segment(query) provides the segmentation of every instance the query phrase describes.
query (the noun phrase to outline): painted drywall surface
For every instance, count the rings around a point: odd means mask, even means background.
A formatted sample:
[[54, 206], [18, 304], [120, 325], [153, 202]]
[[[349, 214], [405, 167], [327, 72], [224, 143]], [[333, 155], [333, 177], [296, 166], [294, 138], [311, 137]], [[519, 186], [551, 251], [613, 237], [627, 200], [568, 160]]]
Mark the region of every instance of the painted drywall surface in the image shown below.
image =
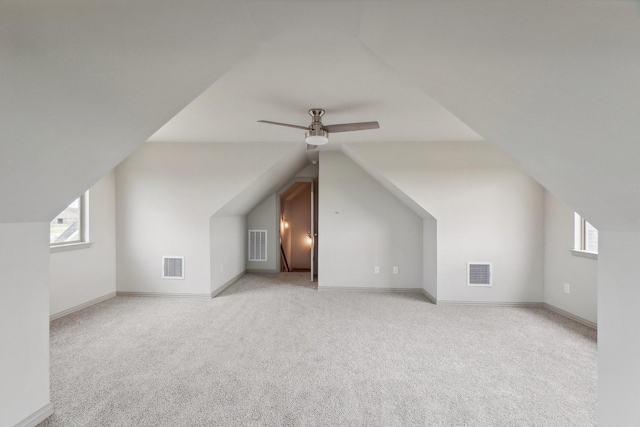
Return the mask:
[[[254, 206], [267, 194], [271, 194], [286, 179], [302, 167], [301, 160], [307, 162], [300, 144], [227, 144], [147, 143], [116, 168], [117, 206], [117, 291], [205, 294], [211, 293], [211, 229], [210, 218], [232, 203], [235, 207], [222, 216], [245, 215], [246, 206]], [[185, 280], [162, 280], [162, 255], [185, 256]]]
[[638, 328], [638, 303], [640, 299], [640, 275], [638, 249], [640, 245], [640, 232], [612, 232], [599, 230], [598, 284], [598, 424], [605, 426], [640, 426], [640, 413], [637, 408], [640, 397], [640, 371], [637, 364], [640, 359], [640, 328]]
[[294, 176], [297, 178], [313, 178], [317, 179], [318, 178], [319, 168], [317, 164], [309, 164], [301, 170]]
[[[549, 304], [597, 324], [598, 260], [574, 256], [569, 250], [574, 246], [574, 211], [569, 207], [549, 192], [545, 191], [545, 282], [544, 301]], [[570, 294], [564, 293], [564, 283], [570, 284]]]
[[22, 223], [20, 224], [0, 224], [0, 290], [2, 294], [0, 301], [0, 426], [14, 426], [49, 403], [49, 240], [49, 223]]
[[53, 315], [116, 291], [116, 285], [115, 196], [115, 173], [113, 170], [92, 187], [89, 191], [89, 240], [93, 244], [89, 248], [60, 252], [51, 253], [50, 268], [50, 314]]
[[[423, 236], [422, 219], [384, 188], [365, 171], [340, 152], [325, 151], [320, 153], [319, 232], [319, 286], [340, 287], [422, 288], [423, 256]], [[392, 275], [392, 266], [399, 266], [399, 274]], [[379, 266], [379, 274], [374, 273], [375, 265]]]
[[[46, 221], [61, 211], [74, 199], [112, 169], [155, 131], [231, 68], [253, 52], [259, 41], [256, 33], [245, 30], [253, 25], [244, 5], [233, 2], [192, 2], [187, 8], [183, 2], [154, 9], [154, 17], [150, 18], [151, 9], [143, 3], [124, 5], [94, 3], [86, 7], [72, 6], [60, 8], [52, 4], [42, 4], [34, 14], [29, 4], [0, 4], [3, 35], [0, 39], [0, 50], [5, 53], [0, 90], [3, 100], [0, 122], [0, 192], [3, 202], [0, 206], [0, 222], [25, 222]], [[23, 40], [29, 47], [15, 45], [11, 40]]]
[[[267, 230], [267, 261], [248, 261], [248, 253], [244, 254], [247, 260], [247, 270], [251, 271], [274, 272], [278, 271], [279, 244], [277, 210], [277, 197], [275, 193], [268, 197], [247, 215], [247, 230]], [[248, 240], [247, 232], [244, 238]]]
[[[360, 40], [393, 69], [438, 101], [476, 132], [502, 149], [530, 175], [601, 229], [622, 230], [640, 230], [640, 174], [636, 161], [640, 156], [640, 128], [636, 124], [640, 108], [640, 54], [640, 30], [637, 1], [595, 2], [570, 2], [548, 4], [537, 2], [464, 2], [414, 2], [412, 8], [398, 7], [390, 2], [375, 2], [361, 23]], [[389, 22], [402, 24], [389, 30]]]
[[[523, 173], [506, 157], [485, 142], [426, 142], [422, 143], [383, 143], [349, 144], [349, 149], [360, 161], [370, 165], [422, 208], [437, 218], [437, 292], [439, 300], [515, 302], [543, 302], [544, 284], [544, 189]], [[493, 264], [492, 287], [470, 287], [466, 285], [466, 262], [489, 262]]]
[[211, 217], [210, 222], [211, 290], [214, 293], [229, 281], [245, 271], [246, 270], [247, 248], [246, 232], [247, 228], [246, 216], [235, 216], [231, 217]]
[[437, 287], [437, 221], [432, 216], [423, 217], [423, 289], [432, 297], [436, 299], [438, 298]]
[[[273, 147], [276, 151], [278, 146], [284, 146], [290, 149], [290, 154], [286, 157], [271, 166], [260, 178], [255, 180], [240, 192], [224, 206], [214, 214], [217, 216], [231, 216], [240, 214], [245, 215], [255, 208], [266, 196], [273, 193], [278, 190], [290, 180], [295, 171], [301, 169], [308, 163], [308, 159], [304, 153], [304, 146], [298, 143], [292, 144], [277, 144]], [[263, 147], [270, 147], [270, 144], [259, 144]], [[233, 160], [240, 163], [244, 160]], [[265, 158], [268, 162], [269, 157]]]

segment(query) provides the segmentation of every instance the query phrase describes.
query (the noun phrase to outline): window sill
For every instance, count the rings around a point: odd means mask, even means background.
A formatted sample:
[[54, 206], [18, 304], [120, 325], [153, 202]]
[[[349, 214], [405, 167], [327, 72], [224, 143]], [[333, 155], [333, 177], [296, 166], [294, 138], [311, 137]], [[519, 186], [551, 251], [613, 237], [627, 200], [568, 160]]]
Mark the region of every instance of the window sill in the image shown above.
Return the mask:
[[92, 242], [80, 242], [78, 243], [74, 243], [51, 246], [50, 247], [50, 252], [52, 253], [68, 251], [89, 248], [92, 246]]
[[574, 256], [592, 259], [598, 260], [598, 255], [597, 253], [580, 250], [573, 249], [569, 249], [569, 250]]

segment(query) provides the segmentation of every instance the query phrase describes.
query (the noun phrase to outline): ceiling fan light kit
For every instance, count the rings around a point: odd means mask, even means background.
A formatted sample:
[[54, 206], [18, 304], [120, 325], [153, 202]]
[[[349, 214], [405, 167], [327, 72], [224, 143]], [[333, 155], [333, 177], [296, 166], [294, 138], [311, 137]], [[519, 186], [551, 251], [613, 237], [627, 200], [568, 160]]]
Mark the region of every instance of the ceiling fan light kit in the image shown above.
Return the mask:
[[344, 132], [360, 130], [375, 129], [379, 129], [379, 125], [377, 121], [371, 122], [349, 123], [323, 126], [321, 119], [325, 112], [323, 109], [310, 109], [309, 113], [313, 118], [311, 125], [307, 127], [263, 120], [259, 120], [258, 122], [307, 130], [305, 131], [305, 140], [308, 145], [315, 146], [324, 145], [328, 143], [328, 139], [329, 133], [336, 132]]
[[307, 144], [314, 145], [324, 145], [328, 143], [328, 133], [321, 129], [319, 131], [313, 130], [306, 131], [305, 136], [305, 140]]

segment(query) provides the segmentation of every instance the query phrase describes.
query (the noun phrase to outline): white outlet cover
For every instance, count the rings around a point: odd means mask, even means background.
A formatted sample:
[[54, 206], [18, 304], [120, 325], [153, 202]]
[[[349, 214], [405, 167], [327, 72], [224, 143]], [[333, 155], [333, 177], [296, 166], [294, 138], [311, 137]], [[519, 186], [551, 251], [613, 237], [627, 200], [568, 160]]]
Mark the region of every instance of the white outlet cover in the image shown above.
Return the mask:
[[375, 274], [379, 274], [379, 266], [375, 266], [374, 268], [374, 272]]
[[570, 284], [566, 283], [564, 283], [564, 292], [568, 294], [570, 293]]

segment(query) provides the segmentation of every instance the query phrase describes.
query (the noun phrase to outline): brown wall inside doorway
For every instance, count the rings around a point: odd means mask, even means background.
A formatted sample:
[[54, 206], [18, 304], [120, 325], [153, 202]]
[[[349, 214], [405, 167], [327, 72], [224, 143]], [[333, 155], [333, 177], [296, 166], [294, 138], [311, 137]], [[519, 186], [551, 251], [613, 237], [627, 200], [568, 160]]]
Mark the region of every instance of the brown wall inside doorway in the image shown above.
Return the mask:
[[[291, 271], [309, 271], [311, 267], [311, 241], [308, 234], [311, 230], [311, 182], [297, 182], [281, 195], [281, 236], [283, 248]], [[283, 262], [283, 271], [287, 271]]]

